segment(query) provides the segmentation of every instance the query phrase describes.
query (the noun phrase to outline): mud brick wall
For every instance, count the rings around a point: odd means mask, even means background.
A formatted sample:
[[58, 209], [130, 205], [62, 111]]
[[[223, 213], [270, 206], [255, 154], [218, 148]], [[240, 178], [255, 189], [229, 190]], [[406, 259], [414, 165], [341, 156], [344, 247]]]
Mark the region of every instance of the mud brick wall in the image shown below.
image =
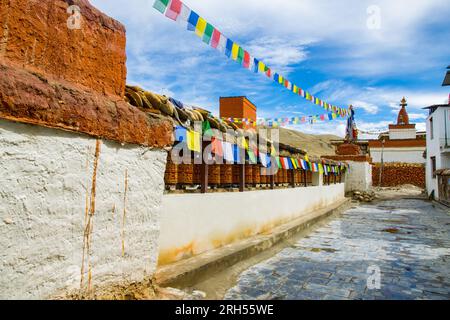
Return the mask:
[[[425, 188], [425, 166], [421, 165], [400, 163], [387, 164], [389, 165], [384, 165], [382, 173], [382, 186], [386, 187], [390, 187], [408, 184], [414, 185], [421, 188]], [[379, 185], [380, 164], [374, 164], [372, 170], [372, 178], [374, 187]]]
[[[123, 96], [126, 82], [126, 54], [125, 50], [126, 38], [124, 26], [115, 20], [105, 15], [90, 5], [87, 0], [5, 0], [0, 2], [0, 61], [5, 60], [19, 65], [23, 68], [52, 76], [58, 80], [66, 80], [89, 88], [102, 93]], [[76, 5], [80, 8], [81, 18], [80, 29], [71, 29], [66, 25], [70, 15], [66, 9], [71, 5]]]

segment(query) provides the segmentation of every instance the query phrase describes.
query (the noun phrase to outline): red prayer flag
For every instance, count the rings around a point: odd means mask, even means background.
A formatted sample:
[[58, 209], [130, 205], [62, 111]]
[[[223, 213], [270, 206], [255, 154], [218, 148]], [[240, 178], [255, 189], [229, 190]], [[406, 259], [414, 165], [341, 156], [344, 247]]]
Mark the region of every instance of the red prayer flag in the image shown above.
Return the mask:
[[267, 77], [269, 77], [270, 79], [271, 75], [271, 70], [269, 67], [266, 72]]
[[174, 20], [176, 20], [181, 11], [182, 3], [180, 0], [172, 0], [168, 9], [167, 8], [166, 16], [171, 19]]
[[222, 142], [218, 139], [213, 137], [212, 139], [211, 146], [212, 144], [211, 152], [212, 152], [219, 156], [223, 156], [223, 151]]
[[211, 43], [210, 43], [213, 48], [217, 48], [218, 45], [220, 41], [221, 33], [216, 29], [214, 29], [211, 41]]
[[243, 64], [244, 68], [247, 68], [248, 69], [250, 65], [250, 56], [248, 52], [246, 50], [244, 53], [244, 60]]

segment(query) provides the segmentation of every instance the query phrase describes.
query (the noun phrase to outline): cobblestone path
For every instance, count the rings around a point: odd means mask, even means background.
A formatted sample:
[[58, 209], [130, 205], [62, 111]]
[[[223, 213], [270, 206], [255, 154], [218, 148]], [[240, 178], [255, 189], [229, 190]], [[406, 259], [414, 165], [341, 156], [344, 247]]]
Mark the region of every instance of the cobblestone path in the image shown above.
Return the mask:
[[401, 199], [384, 201], [371, 205], [363, 205], [350, 209], [271, 258], [250, 268], [241, 274], [236, 285], [227, 292], [225, 299], [450, 299], [450, 216], [448, 212], [433, 207], [432, 203], [420, 200]]

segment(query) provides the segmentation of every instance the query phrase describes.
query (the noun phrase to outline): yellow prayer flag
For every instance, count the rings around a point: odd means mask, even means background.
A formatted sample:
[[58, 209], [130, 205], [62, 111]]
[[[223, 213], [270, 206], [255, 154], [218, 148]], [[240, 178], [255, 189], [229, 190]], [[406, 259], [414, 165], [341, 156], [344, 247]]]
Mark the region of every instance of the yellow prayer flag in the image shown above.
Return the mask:
[[202, 37], [203, 37], [206, 28], [207, 22], [203, 18], [199, 17], [196, 27], [196, 28], [195, 32], [197, 36]]
[[324, 173], [324, 169], [322, 164], [319, 163], [318, 165], [319, 169], [319, 173], [322, 174]]
[[198, 132], [192, 131], [188, 131], [187, 134], [187, 145], [189, 150], [197, 152], [201, 152], [200, 141], [200, 133]]
[[305, 158], [304, 158], [306, 162], [310, 162], [309, 161], [308, 155], [305, 155]]
[[233, 60], [237, 60], [238, 55], [239, 51], [239, 45], [238, 45], [235, 43], [233, 43], [232, 50], [232, 58]]
[[264, 73], [265, 71], [265, 64], [263, 62], [259, 61], [258, 66], [258, 71]]

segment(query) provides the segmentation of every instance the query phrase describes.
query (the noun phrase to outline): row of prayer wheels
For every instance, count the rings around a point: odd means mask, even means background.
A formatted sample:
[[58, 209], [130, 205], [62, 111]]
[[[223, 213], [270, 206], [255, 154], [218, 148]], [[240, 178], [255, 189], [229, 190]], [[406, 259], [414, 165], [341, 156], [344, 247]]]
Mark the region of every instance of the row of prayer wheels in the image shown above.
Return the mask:
[[[166, 187], [174, 186], [177, 187], [201, 184], [201, 164], [174, 164], [169, 157], [166, 165], [165, 180]], [[208, 185], [216, 187], [230, 187], [239, 185], [240, 181], [240, 167], [243, 165], [235, 164], [214, 164], [208, 166]], [[292, 177], [296, 185], [303, 185], [308, 184], [312, 184], [312, 173], [308, 171], [279, 169], [273, 178], [275, 185], [292, 184]], [[271, 184], [271, 176], [267, 174], [269, 170], [258, 164], [245, 164], [245, 184], [248, 186], [262, 186]]]

